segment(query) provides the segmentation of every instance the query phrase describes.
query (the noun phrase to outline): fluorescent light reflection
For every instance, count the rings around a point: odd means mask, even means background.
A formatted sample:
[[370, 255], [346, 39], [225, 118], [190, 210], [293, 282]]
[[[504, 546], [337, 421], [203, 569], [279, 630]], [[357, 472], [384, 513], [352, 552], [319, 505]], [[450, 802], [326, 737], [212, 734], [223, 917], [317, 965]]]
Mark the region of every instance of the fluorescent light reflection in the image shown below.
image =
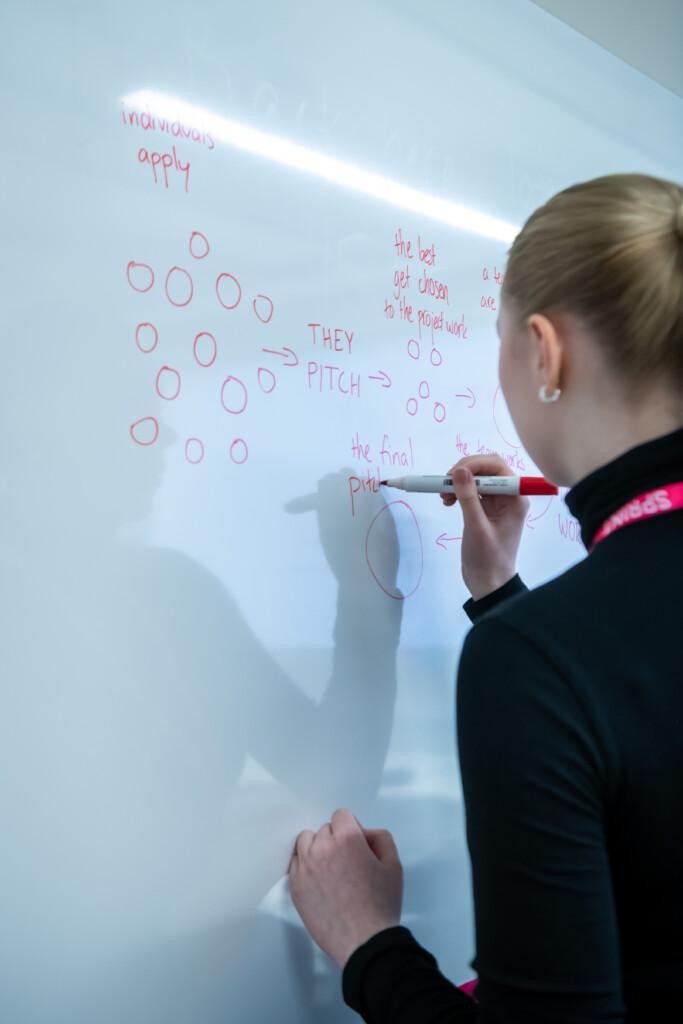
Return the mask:
[[452, 227], [509, 244], [519, 231], [519, 227], [509, 222], [486, 215], [463, 205], [421, 191], [276, 135], [255, 129], [246, 124], [221, 116], [173, 97], [151, 90], [140, 90], [124, 97], [123, 102], [128, 106], [171, 122], [178, 121], [210, 134], [215, 140], [297, 170], [317, 176], [341, 187], [355, 191], [416, 214], [421, 214]]

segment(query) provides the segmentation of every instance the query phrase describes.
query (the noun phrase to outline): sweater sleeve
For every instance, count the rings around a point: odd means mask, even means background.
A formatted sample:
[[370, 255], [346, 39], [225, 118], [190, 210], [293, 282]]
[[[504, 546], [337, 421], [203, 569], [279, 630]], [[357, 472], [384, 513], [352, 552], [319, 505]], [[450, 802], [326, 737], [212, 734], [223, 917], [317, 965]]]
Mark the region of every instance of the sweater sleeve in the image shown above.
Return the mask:
[[469, 631], [458, 671], [457, 730], [475, 904], [477, 993], [481, 1024], [586, 1024], [623, 1021], [618, 932], [606, 843], [604, 808], [609, 776], [603, 744], [564, 674], [537, 645], [497, 616], [488, 616]]
[[517, 573], [510, 580], [494, 591], [477, 600], [469, 598], [462, 607], [472, 622], [477, 621], [485, 613], [498, 606], [511, 597], [527, 592], [527, 588]]
[[418, 943], [407, 928], [400, 926], [386, 929], [375, 935], [353, 952], [342, 972], [342, 991], [345, 1002], [369, 1024], [474, 1024], [478, 1020], [475, 1002], [441, 974], [435, 958]]

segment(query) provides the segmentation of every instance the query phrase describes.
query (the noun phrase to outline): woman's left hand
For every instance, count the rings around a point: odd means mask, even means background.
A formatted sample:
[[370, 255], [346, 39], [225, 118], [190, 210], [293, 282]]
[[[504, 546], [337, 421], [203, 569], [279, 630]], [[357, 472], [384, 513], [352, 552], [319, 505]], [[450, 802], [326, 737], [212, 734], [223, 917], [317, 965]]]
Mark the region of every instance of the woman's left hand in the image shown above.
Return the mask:
[[298, 835], [288, 869], [288, 879], [292, 899], [305, 925], [315, 942], [342, 968], [355, 950], [377, 932], [400, 924], [403, 889], [403, 870], [391, 832], [381, 829], [364, 829], [348, 810], [335, 810], [330, 822], [324, 825], [316, 832], [305, 830]]

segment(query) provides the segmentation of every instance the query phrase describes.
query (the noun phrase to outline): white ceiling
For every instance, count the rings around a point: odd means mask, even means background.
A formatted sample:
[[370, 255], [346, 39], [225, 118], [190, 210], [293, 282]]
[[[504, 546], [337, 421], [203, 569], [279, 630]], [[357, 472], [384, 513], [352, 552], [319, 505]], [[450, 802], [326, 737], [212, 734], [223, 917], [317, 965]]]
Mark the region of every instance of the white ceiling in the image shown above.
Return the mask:
[[678, 95], [683, 97], [683, 0], [531, 0], [536, 4]]

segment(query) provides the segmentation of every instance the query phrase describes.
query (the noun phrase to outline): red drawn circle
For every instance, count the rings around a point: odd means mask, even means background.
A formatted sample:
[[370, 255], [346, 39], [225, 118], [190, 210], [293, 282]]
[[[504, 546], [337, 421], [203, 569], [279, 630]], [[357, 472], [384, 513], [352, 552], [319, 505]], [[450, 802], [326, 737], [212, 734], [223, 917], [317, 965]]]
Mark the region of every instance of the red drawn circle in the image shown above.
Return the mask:
[[[192, 278], [187, 270], [179, 266], [174, 266], [167, 272], [165, 283], [165, 293], [169, 302], [178, 308], [187, 306], [193, 297], [194, 289]], [[187, 289], [187, 296], [183, 301], [178, 301], [171, 297], [170, 290], [171, 279], [172, 275], [184, 275], [186, 279], [185, 286]]]
[[[224, 381], [221, 388], [221, 403], [226, 412], [233, 414], [238, 415], [245, 411], [248, 401], [248, 393], [245, 384], [238, 378], [230, 374]], [[225, 392], [227, 385], [233, 383], [237, 386], [242, 389], [243, 395], [242, 404], [235, 408], [231, 408], [226, 402]]]
[[167, 365], [163, 365], [158, 372], [155, 383], [156, 391], [160, 398], [171, 401], [177, 398], [181, 389], [181, 380], [179, 372], [175, 369]]
[[[409, 355], [412, 359], [417, 360], [420, 358], [420, 346], [419, 342], [415, 339], [410, 339], [407, 344], [407, 351]], [[415, 346], [412, 349], [411, 346]]]
[[[224, 309], [229, 310], [235, 309], [239, 304], [242, 293], [240, 284], [235, 276], [227, 272], [223, 272], [217, 277], [215, 285], [216, 294], [219, 302]], [[234, 302], [230, 304], [223, 301], [221, 297], [221, 283], [223, 279], [228, 279], [233, 283], [233, 287], [236, 287], [236, 298]]]
[[418, 403], [416, 398], [412, 397], [407, 400], [406, 405], [406, 410], [410, 416], [415, 416], [418, 409]]
[[[196, 334], [193, 344], [193, 351], [194, 357], [197, 363], [204, 368], [209, 367], [214, 363], [217, 357], [217, 344], [214, 335], [209, 332], [203, 331]], [[212, 354], [210, 359], [206, 362], [201, 360], [198, 353], [198, 348], [201, 338], [209, 338], [212, 346]]]
[[[204, 458], [205, 451], [203, 442], [199, 438], [191, 437], [185, 441], [185, 457], [188, 462], [193, 465], [199, 464]], [[190, 445], [199, 447], [195, 450], [193, 446], [192, 453], [198, 457], [191, 457], [190, 450]]]
[[437, 367], [442, 364], [443, 358], [441, 352], [435, 347], [433, 347], [430, 353], [430, 360], [433, 366]]
[[[192, 231], [189, 241], [189, 252], [194, 258], [200, 260], [205, 258], [208, 254], [210, 250], [210, 246], [207, 238], [202, 232], [196, 231]], [[198, 248], [204, 248], [201, 252], [196, 251]]]
[[[138, 292], [143, 293], [148, 292], [153, 286], [155, 279], [154, 271], [151, 266], [145, 263], [130, 261], [127, 266], [126, 273], [128, 282], [131, 287]], [[135, 283], [133, 279], [134, 274], [139, 278], [141, 270], [149, 273], [149, 283], [144, 286], [140, 283]]]
[[[269, 323], [272, 318], [274, 310], [274, 306], [272, 300], [267, 296], [263, 294], [258, 294], [254, 299], [252, 303], [253, 310], [258, 319], [265, 324]], [[257, 307], [258, 300], [262, 300], [261, 305], [265, 304], [267, 312], [263, 316]]]
[[[136, 345], [140, 351], [146, 354], [151, 353], [157, 347], [159, 336], [157, 328], [151, 322], [141, 322], [136, 326], [135, 333], [135, 341]], [[142, 328], [151, 329], [152, 335], [151, 343], [148, 348], [142, 343], [140, 335]]]
[[419, 383], [418, 390], [419, 398], [426, 399], [430, 397], [430, 389], [428, 381], [422, 379]]
[[[236, 464], [239, 465], [243, 464], [247, 460], [249, 453], [246, 441], [242, 438], [235, 438], [230, 446], [229, 452], [231, 460]], [[237, 457], [234, 450], [238, 444], [242, 446], [243, 450], [241, 459]]]
[[[159, 425], [156, 417], [148, 416], [140, 419], [132, 424], [129, 429], [133, 441], [139, 445], [146, 446], [154, 444], [158, 438], [159, 434]], [[145, 427], [142, 431], [138, 430], [142, 424], [151, 424], [153, 432], [151, 438], [145, 440], [142, 436], [137, 436], [136, 432], [144, 434]]]
[[[257, 378], [259, 386], [265, 394], [271, 394], [275, 387], [277, 382], [275, 374], [269, 369], [264, 367], [259, 367], [257, 371]], [[272, 380], [270, 387], [266, 387], [262, 378], [262, 375], [268, 375]]]
[[435, 400], [433, 412], [434, 418], [437, 423], [441, 423], [445, 420], [446, 416], [446, 409], [443, 403]]
[[[408, 503], [401, 499], [398, 499], [389, 503], [377, 512], [369, 525], [365, 542], [365, 556], [368, 567], [374, 579], [386, 595], [396, 600], [404, 600], [412, 595], [419, 587], [423, 573], [424, 561], [424, 554], [421, 533], [414, 511]], [[414, 584], [405, 594], [400, 592], [392, 592], [383, 581], [373, 565], [369, 551], [372, 531], [380, 517], [388, 512], [392, 506], [400, 506], [407, 511], [409, 516], [408, 523], [415, 529], [417, 536], [419, 559], [419, 566]], [[404, 519], [406, 514], [402, 512]]]

